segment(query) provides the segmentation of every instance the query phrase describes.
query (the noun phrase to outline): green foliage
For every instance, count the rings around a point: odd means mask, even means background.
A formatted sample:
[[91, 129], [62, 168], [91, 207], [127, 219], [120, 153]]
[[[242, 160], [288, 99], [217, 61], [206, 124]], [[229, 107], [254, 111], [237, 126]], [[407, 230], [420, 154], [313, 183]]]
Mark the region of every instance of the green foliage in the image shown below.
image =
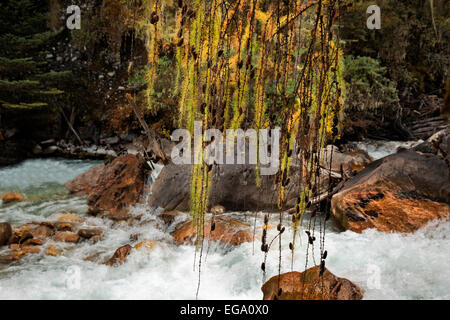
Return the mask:
[[[357, 56], [369, 56], [380, 61], [387, 69], [386, 77], [395, 82], [402, 102], [405, 102], [421, 93], [430, 93], [435, 94], [444, 87], [445, 78], [449, 75], [450, 59], [450, 8], [447, 0], [383, 0], [373, 1], [365, 0], [356, 2], [352, 0], [344, 0], [348, 4], [352, 4], [343, 16], [341, 21], [342, 31], [341, 35], [346, 44], [345, 49], [346, 54]], [[370, 30], [366, 28], [366, 8], [372, 4], [378, 4], [381, 9], [382, 24], [380, 30]]]
[[57, 87], [64, 81], [71, 78], [71, 71], [49, 72], [46, 60], [46, 45], [58, 34], [47, 30], [48, 7], [38, 0], [7, 0], [0, 5], [0, 14], [2, 21], [0, 29], [0, 107], [28, 109], [48, 106], [52, 98], [65, 93]]
[[349, 55], [345, 57], [345, 65], [344, 78], [346, 82], [346, 100], [345, 107], [347, 112], [360, 111], [374, 111], [375, 109], [384, 110], [389, 108], [395, 110], [399, 100], [396, 88], [394, 83], [386, 77], [386, 68], [381, 66], [380, 61], [369, 57], [356, 57]]

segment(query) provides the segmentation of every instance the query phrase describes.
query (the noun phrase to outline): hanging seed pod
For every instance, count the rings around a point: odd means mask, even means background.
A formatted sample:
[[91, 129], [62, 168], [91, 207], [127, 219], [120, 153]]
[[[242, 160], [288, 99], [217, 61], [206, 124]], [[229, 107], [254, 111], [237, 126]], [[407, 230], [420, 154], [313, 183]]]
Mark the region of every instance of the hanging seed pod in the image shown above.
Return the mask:
[[266, 244], [262, 244], [261, 247], [261, 251], [264, 252], [268, 252], [268, 245]]
[[212, 222], [211, 227], [211, 232], [213, 232], [215, 230], [216, 226], [215, 222]]
[[210, 173], [213, 169], [213, 165], [211, 164], [207, 166], [208, 173], [209, 171]]
[[250, 79], [252, 79], [253, 80], [255, 76], [255, 69], [252, 69], [250, 73]]
[[322, 260], [320, 266], [320, 270], [319, 275], [322, 276], [325, 270], [325, 260]]
[[150, 20], [151, 24], [155, 25], [159, 20], [159, 17], [155, 11], [154, 10], [151, 14]]
[[261, 269], [264, 273], [266, 269], [265, 267], [265, 265], [264, 261], [261, 265]]
[[217, 54], [219, 58], [223, 55], [223, 51], [221, 48], [218, 52], [218, 54]]
[[277, 231], [281, 231], [282, 226], [281, 223], [277, 225]]
[[324, 251], [322, 258], [324, 261], [326, 259], [328, 254], [327, 251]]
[[252, 58], [250, 55], [248, 55], [246, 61], [246, 67], [249, 68], [251, 66]]
[[191, 53], [194, 60], [197, 60], [197, 56], [198, 57], [196, 52], [194, 48], [192, 48]]
[[278, 292], [278, 296], [281, 296], [283, 291], [282, 292], [282, 288], [279, 288]]
[[269, 221], [269, 219], [268, 215], [265, 215], [264, 220], [264, 224], [266, 224], [267, 225]]
[[292, 251], [294, 247], [293, 246], [292, 242], [290, 242], [289, 245], [289, 249]]
[[338, 129], [337, 129], [335, 126], [332, 130], [333, 137], [337, 137], [339, 133]]
[[283, 234], [285, 231], [285, 227], [282, 227], [280, 231], [280, 234]]

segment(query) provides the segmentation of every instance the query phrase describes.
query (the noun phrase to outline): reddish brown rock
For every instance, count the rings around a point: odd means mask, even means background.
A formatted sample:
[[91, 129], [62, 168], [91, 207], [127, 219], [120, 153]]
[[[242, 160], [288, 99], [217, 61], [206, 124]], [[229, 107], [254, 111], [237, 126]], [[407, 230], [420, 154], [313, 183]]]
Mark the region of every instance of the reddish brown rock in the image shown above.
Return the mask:
[[[214, 222], [215, 226], [214, 231], [211, 231], [211, 218], [207, 219], [204, 226], [205, 234], [205, 238], [209, 239], [212, 241], [219, 241], [225, 244], [229, 244], [237, 246], [243, 243], [253, 241], [253, 236], [249, 229], [249, 226], [237, 222], [226, 217], [216, 217]], [[188, 221], [180, 226], [172, 235], [175, 241], [179, 244], [193, 243], [195, 241], [197, 233], [197, 228], [192, 226], [192, 222]]]
[[0, 223], [0, 246], [2, 246], [8, 244], [9, 240], [12, 235], [12, 229], [10, 224], [5, 222], [4, 223]]
[[413, 148], [387, 157], [374, 162], [354, 177], [345, 183], [343, 189], [332, 198], [332, 213], [344, 228], [359, 232], [369, 228], [375, 228], [384, 232], [413, 232], [434, 219], [446, 219], [450, 217], [450, 186], [449, 169], [444, 158], [449, 156], [444, 154], [448, 148], [448, 143], [441, 142], [439, 148], [429, 142], [424, 143]]
[[132, 247], [128, 244], [126, 245], [121, 247], [117, 249], [113, 255], [105, 264], [109, 266], [114, 266], [119, 265], [125, 263], [128, 256], [131, 252], [132, 251]]
[[97, 182], [100, 176], [104, 173], [106, 169], [106, 165], [100, 165], [80, 175], [74, 179], [70, 181], [65, 184], [71, 194], [82, 195], [87, 195], [92, 193], [97, 186]]
[[78, 234], [70, 232], [63, 232], [61, 233], [57, 233], [53, 238], [55, 241], [60, 242], [72, 243], [76, 243], [78, 242], [80, 238]]
[[57, 231], [63, 232], [68, 231], [72, 231], [73, 229], [73, 225], [71, 223], [65, 222], [57, 222], [59, 223], [55, 223], [55, 227]]
[[46, 225], [40, 225], [36, 227], [31, 229], [30, 232], [34, 238], [46, 239], [52, 236], [54, 232], [52, 228], [51, 228]]
[[128, 207], [137, 203], [140, 199], [144, 188], [146, 177], [146, 163], [134, 155], [128, 154], [121, 157], [117, 158], [108, 165], [95, 168], [65, 184], [72, 193], [88, 193], [89, 212], [95, 214], [106, 211], [110, 213], [118, 213], [127, 212]]
[[40, 246], [44, 244], [44, 243], [41, 239], [35, 238], [30, 239], [26, 240], [23, 244], [23, 246]]
[[59, 248], [55, 246], [50, 246], [46, 248], [45, 254], [50, 256], [54, 256], [54, 257], [58, 256], [62, 254], [62, 249]]
[[348, 280], [344, 278], [340, 278], [331, 273], [328, 269], [324, 268], [323, 279], [323, 283], [320, 274], [320, 267], [316, 266], [303, 272], [291, 272], [282, 274], [280, 276], [275, 276], [270, 279], [262, 286], [263, 296], [263, 300], [353, 300], [359, 300], [363, 298], [363, 293], [359, 287]]
[[7, 204], [16, 202], [20, 202], [24, 200], [24, 196], [18, 193], [14, 192], [8, 192], [8, 193], [1, 195], [0, 196], [0, 200], [4, 201], [3, 202], [3, 204]]
[[103, 230], [99, 229], [81, 229], [78, 231], [78, 235], [83, 238], [88, 239], [90, 239], [94, 237], [95, 236], [100, 236], [103, 234]]

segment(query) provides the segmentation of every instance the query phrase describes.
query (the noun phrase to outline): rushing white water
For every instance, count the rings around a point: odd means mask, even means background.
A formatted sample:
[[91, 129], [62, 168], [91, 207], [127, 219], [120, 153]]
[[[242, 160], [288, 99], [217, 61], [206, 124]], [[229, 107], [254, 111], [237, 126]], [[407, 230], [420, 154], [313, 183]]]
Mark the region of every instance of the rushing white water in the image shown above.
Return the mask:
[[[12, 168], [0, 168], [0, 190], [13, 189], [25, 193], [27, 201], [21, 203], [0, 207], [0, 221], [8, 221], [16, 225], [42, 219], [60, 211], [76, 212], [85, 218], [84, 225], [95, 225], [106, 230], [104, 240], [94, 244], [83, 242], [79, 244], [57, 244], [65, 250], [63, 256], [53, 257], [42, 254], [30, 255], [11, 265], [0, 265], [0, 299], [194, 299], [198, 280], [198, 269], [194, 270], [195, 247], [191, 246], [178, 246], [173, 243], [170, 233], [174, 227], [165, 228], [155, 215], [160, 211], [140, 205], [132, 209], [134, 214], [143, 214], [143, 222], [135, 226], [114, 225], [111, 221], [86, 216], [86, 198], [68, 196], [61, 184], [98, 163], [92, 162], [56, 160], [31, 160]], [[413, 234], [384, 234], [371, 229], [359, 235], [349, 231], [341, 233], [329, 222], [325, 245], [328, 252], [327, 267], [336, 275], [347, 278], [361, 286], [365, 291], [364, 299], [450, 299], [450, 237], [450, 221], [433, 223]], [[211, 242], [206, 259], [202, 266], [199, 299], [261, 299], [263, 278], [260, 267], [264, 257], [260, 250], [260, 241], [232, 248]], [[100, 264], [108, 259], [118, 247], [131, 242], [130, 235], [141, 233], [140, 239], [154, 240], [160, 243], [154, 250], [133, 250], [126, 263], [117, 267], [110, 267]], [[292, 236], [289, 228], [282, 237], [282, 272], [290, 270], [291, 258], [288, 244]], [[267, 278], [278, 273], [278, 240], [276, 240], [267, 258]], [[305, 234], [301, 232], [302, 240], [297, 242], [294, 269], [303, 271], [305, 262]], [[253, 227], [254, 213], [234, 213], [236, 217]], [[256, 233], [261, 234], [262, 214], [258, 214]], [[278, 215], [272, 215], [269, 223], [275, 226], [278, 222]], [[269, 241], [276, 232], [272, 229], [268, 234]], [[5, 248], [0, 249], [0, 255], [9, 249]]]
[[413, 147], [423, 142], [422, 140], [416, 141], [385, 141], [371, 140], [367, 140], [363, 142], [354, 142], [353, 144], [358, 148], [365, 151], [375, 160], [377, 160], [392, 154], [395, 154], [399, 148], [404, 148], [408, 149]]

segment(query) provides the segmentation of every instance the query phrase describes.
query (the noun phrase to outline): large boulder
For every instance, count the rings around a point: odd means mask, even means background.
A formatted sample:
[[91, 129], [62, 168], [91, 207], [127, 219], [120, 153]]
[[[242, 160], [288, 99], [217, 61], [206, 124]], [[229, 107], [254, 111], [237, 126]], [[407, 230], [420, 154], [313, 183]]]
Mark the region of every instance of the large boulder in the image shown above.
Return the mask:
[[12, 229], [10, 224], [5, 222], [4, 223], [0, 223], [0, 246], [2, 246], [8, 244], [8, 242], [12, 234]]
[[347, 279], [337, 277], [325, 267], [322, 278], [320, 275], [320, 267], [316, 266], [303, 272], [291, 272], [275, 276], [268, 280], [262, 287], [263, 295], [263, 300], [361, 300], [363, 296], [362, 290], [356, 285]]
[[113, 160], [110, 164], [101, 166], [93, 169], [79, 176], [66, 184], [70, 192], [79, 194], [88, 193], [88, 202], [91, 213], [108, 212], [114, 215], [115, 214], [123, 213], [127, 211], [127, 207], [136, 204], [141, 198], [143, 192], [147, 174], [146, 170], [147, 166], [144, 160], [132, 154], [128, 154]]
[[434, 136], [427, 141], [409, 150], [402, 151], [398, 153], [373, 162], [356, 176], [346, 182], [342, 190], [332, 197], [332, 213], [344, 228], [359, 232], [368, 228], [374, 228], [384, 232], [413, 232], [432, 220], [440, 218], [448, 218], [450, 214], [450, 207], [449, 150], [450, 143], [448, 129]]
[[[256, 171], [254, 165], [218, 165], [213, 168], [212, 177], [212, 184], [209, 197], [209, 202], [212, 206], [221, 204], [229, 210], [238, 211], [243, 211], [276, 210], [278, 206], [278, 201], [279, 187], [277, 181], [278, 175], [266, 176], [261, 176], [260, 187], [256, 186]], [[156, 180], [152, 186], [152, 193], [149, 202], [150, 206], [159, 207], [163, 208], [168, 211], [176, 210], [183, 211], [188, 211], [190, 202], [190, 187], [192, 172], [192, 165], [176, 165], [171, 163], [164, 167]], [[298, 167], [292, 167], [292, 173], [285, 194], [285, 209], [291, 208], [295, 206], [297, 198], [301, 191], [301, 187], [298, 183], [299, 179], [299, 172]], [[328, 184], [328, 176], [324, 171], [322, 176], [319, 190], [326, 191]]]
[[[252, 234], [249, 226], [225, 216], [213, 218], [214, 220], [210, 217], [206, 219], [204, 226], [204, 234], [205, 238], [214, 241], [218, 241], [224, 244], [229, 244], [237, 246], [243, 243], [253, 241], [253, 234]], [[192, 221], [187, 221], [178, 228], [172, 235], [175, 241], [179, 244], [192, 244], [196, 241], [197, 235], [197, 227], [192, 225]], [[210, 227], [214, 224], [214, 230]]]

